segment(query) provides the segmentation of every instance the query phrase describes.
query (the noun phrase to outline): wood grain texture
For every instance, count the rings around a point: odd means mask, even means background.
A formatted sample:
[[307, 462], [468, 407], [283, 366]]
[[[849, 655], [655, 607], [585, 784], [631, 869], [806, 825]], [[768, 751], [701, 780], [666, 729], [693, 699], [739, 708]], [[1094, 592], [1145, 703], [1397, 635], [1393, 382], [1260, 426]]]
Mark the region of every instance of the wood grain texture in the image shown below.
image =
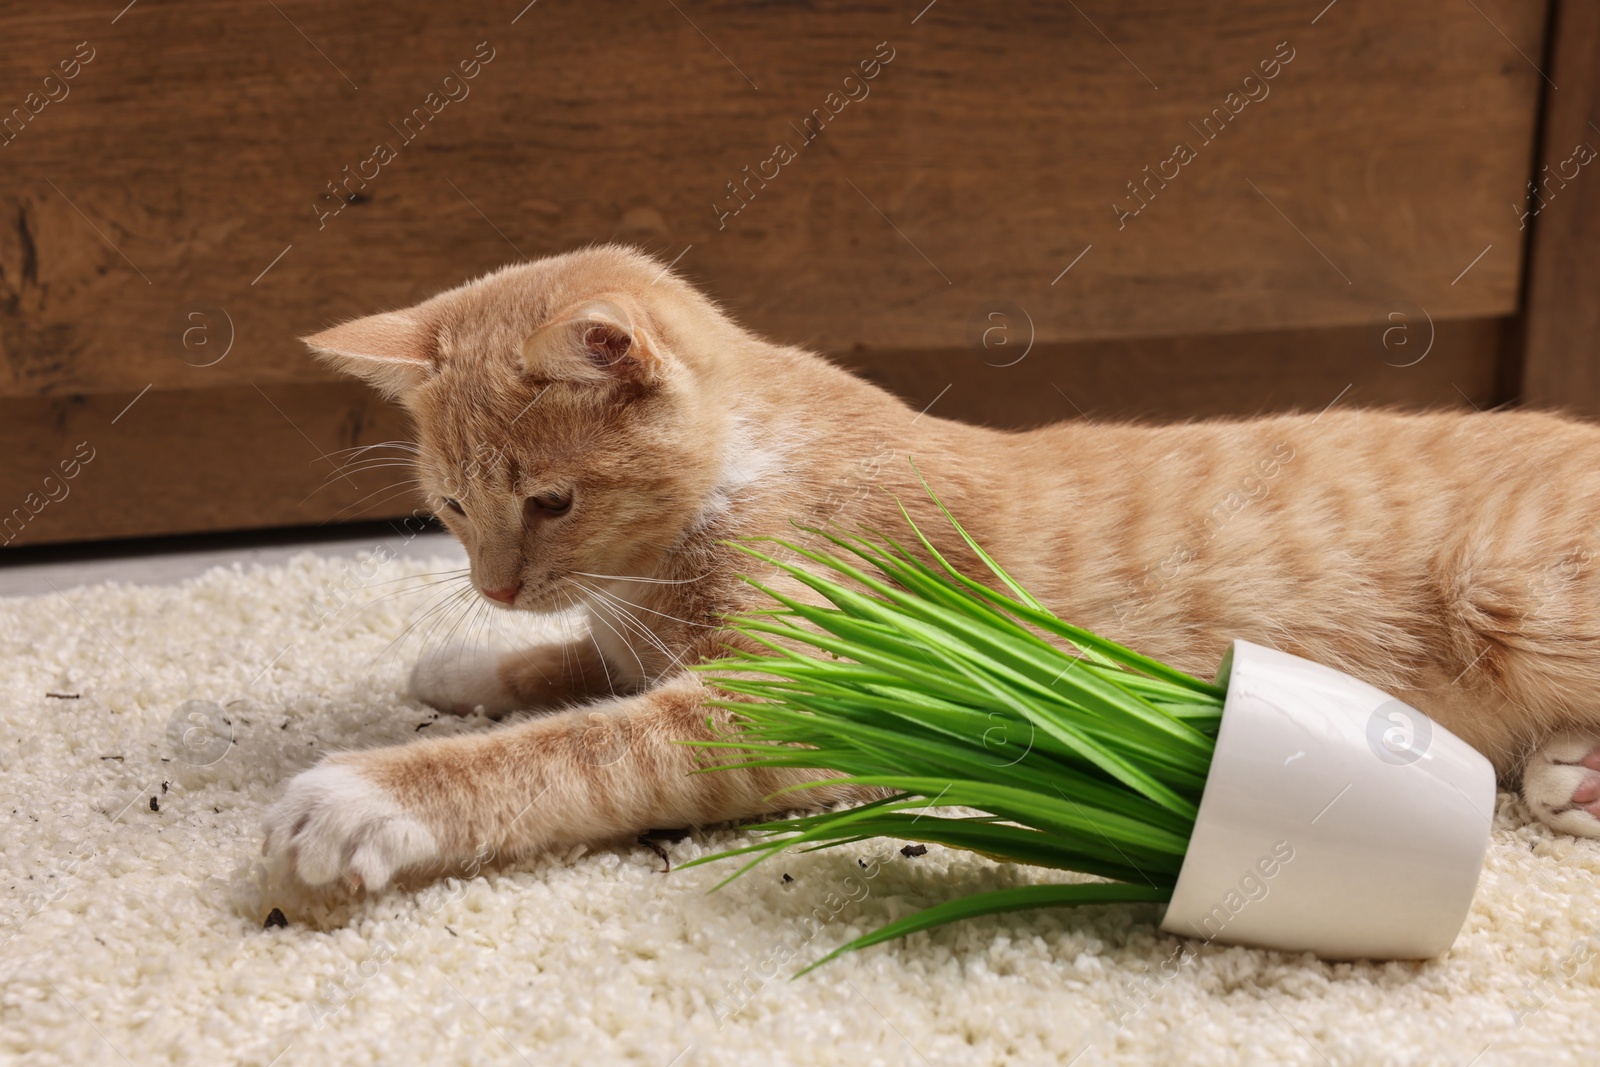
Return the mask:
[[[419, 503], [405, 490], [409, 472], [384, 468], [334, 477], [335, 468], [350, 456], [341, 450], [409, 436], [404, 413], [375, 399], [365, 387], [347, 383], [238, 386], [207, 390], [152, 390], [147, 393], [0, 400], [0, 551], [1, 562], [6, 546], [327, 523], [410, 514]], [[85, 446], [93, 455], [70, 479], [62, 467]]]
[[[671, 258], [759, 332], [835, 351], [959, 348], [978, 308], [1003, 298], [1029, 309], [1041, 342], [1366, 324], [1392, 300], [1410, 300], [1440, 321], [1514, 311], [1519, 283], [1517, 220], [1506, 205], [1526, 178], [1541, 79], [1516, 52], [1539, 55], [1545, 5], [1515, 0], [1377, 6], [1347, 0], [1321, 13], [1261, 0], [1219, 7], [1203, 0], [933, 6], [827, 2], [808, 5], [561, 3], [480, 5], [143, 0], [113, 22], [111, 9], [12, 4], [0, 12], [0, 116], [27, 102], [82, 41], [95, 51], [61, 98], [21, 121], [0, 154], [0, 395], [20, 397], [325, 381], [292, 338], [343, 317], [405, 304], [507, 261], [612, 239], [638, 242]], [[233, 323], [234, 348], [207, 368], [178, 342], [183, 314], [199, 303], [222, 309]], [[894, 58], [812, 141], [798, 130], [883, 43]], [[1294, 56], [1211, 142], [1195, 130], [1281, 48]], [[483, 41], [494, 58], [408, 142], [400, 130]], [[382, 143], [396, 152], [334, 217], [317, 197]], [[1115, 207], [1183, 141], [1198, 147], [1170, 182], [1145, 186], [1149, 204], [1119, 223]], [[731, 218], [727, 185], [772, 157], [779, 143], [797, 154]]]
[[[335, 522], [409, 515], [419, 503], [397, 485], [410, 475], [397, 468], [330, 478], [339, 450], [408, 436], [404, 416], [357, 385], [339, 383], [148, 392], [129, 407], [133, 394], [0, 400], [0, 452], [10, 460], [0, 468], [0, 541], [18, 545]], [[855, 350], [840, 361], [933, 414], [1011, 429], [1080, 417], [1176, 418], [1320, 409], [1331, 403], [1425, 407], [1496, 404], [1495, 371], [1506, 319], [1481, 319], [1408, 326], [1409, 336], [1361, 328], [1037, 345], [1013, 363], [1021, 347], [910, 351]], [[96, 453], [67, 484], [67, 495], [27, 518], [29, 493], [36, 503], [63, 484], [57, 467], [83, 441]], [[26, 519], [3, 525], [21, 507]]]
[[1020, 345], [925, 352], [853, 352], [840, 361], [931, 414], [1007, 429], [1022, 429], [1075, 418], [1169, 421], [1222, 416], [1249, 416], [1295, 410], [1316, 412], [1337, 401], [1342, 406], [1392, 406], [1415, 410], [1444, 407], [1489, 408], [1501, 402], [1495, 375], [1510, 318], [1489, 318], [1373, 328], [1359, 327], [1037, 345], [1019, 360]]
[[[1600, 115], [1600, 5], [1562, 0], [1554, 10], [1550, 76], [1556, 88], [1548, 90], [1543, 139], [1535, 170], [1536, 191], [1517, 202], [1532, 215], [1522, 358], [1522, 400], [1529, 405], [1564, 408], [1588, 416], [1600, 415], [1600, 132], [1592, 118]], [[1590, 162], [1577, 163], [1586, 154]]]

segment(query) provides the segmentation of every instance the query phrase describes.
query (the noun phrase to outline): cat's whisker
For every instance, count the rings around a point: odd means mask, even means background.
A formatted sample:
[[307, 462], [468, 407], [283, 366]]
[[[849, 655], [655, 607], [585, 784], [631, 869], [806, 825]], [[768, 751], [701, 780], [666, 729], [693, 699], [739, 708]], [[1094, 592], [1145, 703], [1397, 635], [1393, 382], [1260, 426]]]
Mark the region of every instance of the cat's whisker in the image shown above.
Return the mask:
[[[609, 667], [606, 662], [603, 650], [599, 644], [598, 640], [593, 631], [592, 627], [587, 627], [588, 635], [594, 646], [605, 677], [608, 691], [613, 696], [617, 695], [615, 685], [611, 677]], [[564, 591], [559, 591], [559, 595], [567, 601], [569, 609], [578, 605], [572, 596]], [[589, 617], [593, 617], [591, 613], [586, 613]]]
[[421, 454], [421, 447], [413, 442], [395, 440], [334, 450], [327, 453], [330, 457], [347, 454], [355, 456], [371, 451], [383, 448], [392, 448], [403, 451], [408, 451], [414, 454]]
[[[446, 632], [440, 644], [445, 647], [449, 647], [455, 634], [462, 624], [475, 617], [487, 602], [478, 597], [475, 602], [468, 604]], [[459, 646], [457, 650], [458, 664], [462, 650]], [[470, 633], [471, 627], [469, 623], [467, 632]]]
[[584, 583], [575, 582], [579, 587], [604, 596], [611, 600], [630, 608], [650, 613], [690, 627], [702, 629], [717, 629], [714, 625], [689, 620], [638, 604], [623, 597], [617, 593]]
[[[338, 624], [334, 633], [356, 619], [360, 614], [382, 602], [416, 590], [402, 589], [389, 592], [360, 603], [344, 618]], [[348, 605], [343, 605], [338, 609], [330, 614], [335, 618]]]
[[413, 627], [420, 624], [432, 614], [437, 608], [449, 604], [453, 604], [474, 591], [469, 586], [458, 586], [452, 587], [447, 584], [441, 592], [429, 595], [411, 625]]
[[681, 665], [683, 658], [691, 649], [687, 643], [676, 652], [650, 627], [636, 616], [629, 608], [639, 606], [599, 589], [591, 590], [603, 598], [607, 610], [614, 612], [619, 619], [636, 627], [645, 640], [653, 646], [668, 662], [655, 674], [656, 681]]
[[[378, 465], [359, 468], [338, 468], [331, 472], [318, 487], [314, 489], [303, 498], [297, 506], [302, 506], [319, 493], [352, 474], [363, 473], [368, 470], [379, 469]], [[413, 470], [416, 468], [413, 464], [386, 464], [382, 466], [398, 466]], [[385, 491], [381, 489], [376, 492]]]
[[[669, 665], [657, 674], [657, 678], [681, 662], [684, 650], [675, 654], [653, 630], [624, 606], [628, 602], [614, 603], [618, 598], [613, 598], [602, 590], [579, 586], [599, 596], [603, 602], [599, 605], [591, 605], [591, 613], [601, 611], [613, 614], [623, 625], [631, 630], [637, 630], [641, 637], [669, 660]], [[624, 636], [625, 641], [638, 661], [638, 654]], [[640, 669], [647, 677], [650, 673], [640, 660]]]
[[415, 627], [416, 623], [415, 621], [373, 658], [372, 665], [378, 664], [390, 651], [403, 641], [406, 636]]
[[447, 626], [446, 636], [456, 628], [464, 617], [472, 608], [477, 597], [476, 590], [463, 590], [448, 603], [447, 610], [436, 615], [419, 639], [419, 645], [424, 648], [440, 646], [443, 642], [436, 640], [439, 631]]
[[[448, 650], [453, 644], [456, 654], [456, 669], [459, 675], [462, 667], [463, 658], [468, 650], [480, 614], [487, 602], [481, 599], [467, 606], [461, 615], [446, 633], [440, 646]], [[462, 637], [460, 641], [453, 641], [457, 629], [462, 629]]]
[[341, 450], [341, 452], [350, 452], [347, 458], [341, 460], [325, 478], [325, 482], [343, 478], [351, 474], [369, 469], [378, 469], [384, 466], [403, 466], [415, 468], [421, 457], [420, 448], [409, 452], [402, 451], [397, 454], [368, 454], [371, 449], [379, 446], [364, 446], [354, 450]]
[[349, 460], [338, 465], [327, 477], [329, 479], [386, 467], [403, 467], [415, 470], [420, 467], [417, 457], [389, 456], [372, 456]]
[[392, 468], [401, 468], [415, 471], [418, 467], [414, 462], [397, 460], [374, 460], [361, 463], [355, 463], [344, 465], [332, 471], [323, 481], [329, 481], [357, 474], [361, 474], [376, 470]]
[[[563, 673], [570, 675], [572, 668], [571, 658], [572, 656], [572, 644], [569, 640], [562, 643], [563, 666]], [[583, 624], [587, 630], [587, 621], [585, 620]]]
[[570, 574], [604, 580], [628, 581], [652, 584], [674, 585], [689, 584], [700, 581], [710, 576], [713, 572], [709, 571], [695, 578], [681, 579], [668, 579], [640, 576], [626, 576], [612, 575], [589, 572], [571, 571]]
[[405, 640], [424, 620], [433, 616], [442, 609], [451, 605], [473, 590], [469, 589], [448, 589], [442, 594], [437, 594], [429, 598], [427, 605], [415, 619], [374, 658], [373, 662], [377, 663], [385, 655], [398, 644]]
[[[372, 452], [369, 448], [345, 454], [338, 462], [343, 466], [362, 462], [379, 461], [395, 461], [402, 460], [413, 461], [420, 455], [420, 451], [414, 452], [405, 451], [385, 452]], [[331, 457], [340, 453], [332, 453]]]
[[598, 597], [601, 602], [597, 605], [591, 605], [591, 610], [604, 610], [611, 613], [631, 628], [637, 628], [643, 638], [664, 655], [676, 661], [674, 654], [657, 633], [629, 610], [627, 603], [599, 589], [587, 590]]
[[[652, 673], [644, 664], [632, 640], [625, 634], [618, 631], [611, 621], [602, 614], [598, 616], [601, 622], [619, 636], [625, 643], [639, 668], [641, 675], [653, 681]], [[637, 628], [637, 622], [631, 622], [619, 613], [612, 613], [611, 617], [621, 624], [625, 630], [631, 633]], [[649, 639], [651, 635], [642, 630], [639, 636]], [[669, 656], [671, 651], [662, 650]], [[656, 677], [660, 676], [658, 671]]]
[[[500, 643], [505, 652], [519, 657], [532, 666], [542, 679], [548, 682], [549, 678], [530, 654], [528, 649], [517, 647], [518, 642], [508, 636], [497, 622], [498, 613], [491, 609], [485, 612], [481, 618], [482, 627], [491, 637], [500, 639]], [[570, 656], [570, 641], [562, 640], [560, 646], [564, 657]], [[488, 609], [488, 601], [483, 601], [483, 606]]]
[[[470, 576], [470, 568], [457, 569], [437, 572], [427, 572], [420, 574], [406, 575], [393, 579], [389, 579], [381, 582], [365, 583], [374, 586], [380, 586], [402, 581], [443, 576], [448, 576], [440, 581], [454, 580]], [[432, 582], [416, 588], [421, 588], [427, 585], [440, 584], [436, 582]]]
[[410, 479], [405, 481], [392, 484], [365, 496], [340, 509], [319, 525], [325, 525], [340, 518], [343, 513], [359, 505], [380, 493], [388, 493], [381, 500], [367, 504], [348, 518], [353, 518], [382, 505], [395, 498], [412, 492], [421, 485], [418, 479]]
[[[633, 642], [606, 618], [607, 611], [596, 611], [594, 605], [590, 605], [589, 615], [590, 619], [597, 619], [617, 636], [629, 653], [635, 660], [641, 675], [649, 675], [638, 652], [633, 646]], [[622, 621], [619, 616], [618, 621]]]
[[406, 449], [395, 449], [391, 451], [376, 451], [374, 447], [369, 446], [353, 450], [343, 450], [329, 455], [344, 455], [340, 462], [345, 464], [369, 460], [396, 459], [414, 459], [420, 456], [422, 452], [421, 448]]
[[[386, 592], [362, 604], [350, 617], [350, 621], [369, 608], [390, 599], [451, 583], [466, 580], [466, 576], [425, 583], [420, 585]], [[394, 581], [402, 581], [407, 579], [401, 578]], [[389, 583], [375, 583], [380, 585]]]
[[[463, 650], [474, 638], [475, 633], [481, 634], [481, 628], [485, 625], [484, 620], [492, 618], [499, 610], [485, 598], [480, 595], [474, 597], [460, 619], [446, 632], [442, 644], [458, 646], [458, 651]], [[457, 629], [461, 629], [461, 636], [458, 640], [455, 636]]]
[[369, 493], [346, 505], [341, 511], [356, 506], [373, 497], [403, 487], [418, 484], [419, 479], [409, 479], [397, 482], [393, 482]]
[[493, 610], [486, 601], [480, 601], [479, 608], [468, 627], [468, 635], [467, 642], [475, 653], [480, 647], [491, 648], [495, 645], [493, 640], [485, 635], [495, 635], [500, 632], [494, 624]]

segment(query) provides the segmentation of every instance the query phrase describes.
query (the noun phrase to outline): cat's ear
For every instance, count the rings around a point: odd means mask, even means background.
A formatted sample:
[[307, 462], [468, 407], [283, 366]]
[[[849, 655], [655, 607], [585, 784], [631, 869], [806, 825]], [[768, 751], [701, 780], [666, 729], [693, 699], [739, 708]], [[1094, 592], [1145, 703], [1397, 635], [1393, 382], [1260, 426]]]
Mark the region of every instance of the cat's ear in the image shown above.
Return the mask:
[[431, 329], [413, 314], [403, 311], [383, 313], [353, 320], [301, 339], [312, 349], [315, 356], [339, 370], [364, 380], [386, 396], [398, 397], [425, 382], [435, 369], [436, 347]]
[[620, 303], [599, 298], [570, 308], [536, 331], [522, 346], [522, 360], [525, 372], [538, 378], [592, 381], [597, 384], [620, 382], [646, 387], [659, 381], [666, 369], [666, 358], [647, 327]]

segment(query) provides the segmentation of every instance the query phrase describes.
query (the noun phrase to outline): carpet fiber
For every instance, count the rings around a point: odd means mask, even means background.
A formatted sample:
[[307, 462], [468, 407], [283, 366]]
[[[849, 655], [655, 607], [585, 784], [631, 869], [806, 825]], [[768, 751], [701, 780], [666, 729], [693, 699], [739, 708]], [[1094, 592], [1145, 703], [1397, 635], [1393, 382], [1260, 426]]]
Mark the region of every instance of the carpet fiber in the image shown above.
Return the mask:
[[[481, 720], [442, 721], [404, 696], [405, 676], [423, 641], [439, 641], [457, 617], [427, 574], [452, 564], [409, 562], [374, 567], [306, 555], [273, 569], [216, 569], [179, 587], [99, 586], [0, 602], [0, 769], [7, 829], [0, 843], [0, 1060], [23, 1064], [655, 1064], [1201, 1064], [1592, 1064], [1600, 1031], [1600, 845], [1546, 832], [1503, 793], [1484, 875], [1467, 926], [1448, 957], [1431, 963], [1329, 964], [1294, 955], [1201, 945], [1158, 934], [1153, 906], [1020, 913], [966, 923], [845, 957], [791, 983], [791, 973], [847, 938], [951, 895], [1019, 883], [1039, 875], [938, 848], [914, 858], [883, 842], [781, 858], [711, 895], [725, 867], [670, 872], [652, 847], [631, 843], [501, 864], [469, 877], [403, 885], [370, 899], [309, 898], [264, 876], [258, 866], [260, 814], [289, 778], [328, 752], [492, 726]], [[674, 865], [741, 840], [735, 830], [658, 841]], [[489, 637], [482, 611], [457, 632]], [[397, 642], [434, 599], [444, 606]]]

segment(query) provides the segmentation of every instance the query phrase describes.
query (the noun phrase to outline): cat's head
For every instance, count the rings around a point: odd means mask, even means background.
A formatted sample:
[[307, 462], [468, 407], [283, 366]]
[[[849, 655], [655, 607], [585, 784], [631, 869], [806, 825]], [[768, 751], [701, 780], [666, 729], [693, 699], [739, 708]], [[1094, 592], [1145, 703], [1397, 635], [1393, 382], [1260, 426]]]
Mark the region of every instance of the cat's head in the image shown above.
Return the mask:
[[720, 345], [739, 333], [710, 303], [653, 259], [629, 248], [604, 246], [505, 268], [409, 308], [353, 320], [304, 339], [318, 357], [403, 403], [417, 428], [417, 476], [427, 501], [470, 553], [472, 582], [486, 597], [515, 608], [548, 612], [584, 598], [581, 587], [596, 575], [647, 576], [718, 500], [733, 423], [711, 370]]

